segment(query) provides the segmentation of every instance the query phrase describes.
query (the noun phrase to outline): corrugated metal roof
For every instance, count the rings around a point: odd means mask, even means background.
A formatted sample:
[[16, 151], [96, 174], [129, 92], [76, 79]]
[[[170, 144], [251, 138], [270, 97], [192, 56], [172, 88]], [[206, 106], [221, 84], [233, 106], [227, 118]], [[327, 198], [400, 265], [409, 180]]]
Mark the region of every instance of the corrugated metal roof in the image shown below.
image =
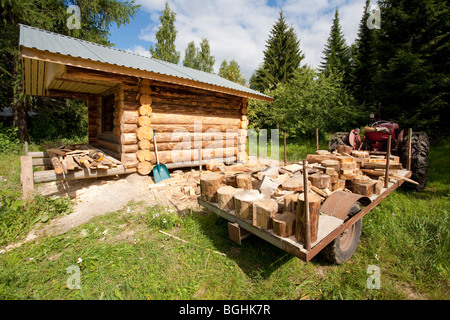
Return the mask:
[[25, 47], [64, 55], [89, 60], [140, 70], [152, 72], [168, 76], [191, 80], [239, 91], [267, 98], [271, 97], [223, 78], [219, 76], [194, 69], [151, 58], [86, 41], [40, 29], [24, 25], [20, 25], [20, 38], [19, 45]]

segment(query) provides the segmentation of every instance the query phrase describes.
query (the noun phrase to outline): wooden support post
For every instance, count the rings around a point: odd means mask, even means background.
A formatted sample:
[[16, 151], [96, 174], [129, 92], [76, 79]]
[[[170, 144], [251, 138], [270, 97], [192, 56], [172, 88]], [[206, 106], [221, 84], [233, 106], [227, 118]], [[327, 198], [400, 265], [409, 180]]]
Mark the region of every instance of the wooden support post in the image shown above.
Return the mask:
[[319, 150], [319, 130], [320, 129], [316, 128], [316, 150]]
[[286, 167], [287, 163], [287, 157], [286, 142], [286, 132], [283, 133], [283, 137], [284, 143], [283, 141], [284, 147], [284, 164]]
[[28, 143], [29, 142], [25, 141], [25, 156], [27, 156], [29, 155], [28, 152], [29, 154], [28, 149]]
[[389, 167], [390, 163], [391, 147], [391, 135], [389, 135], [388, 138], [387, 148], [386, 165], [386, 170], [384, 187], [387, 188], [388, 188], [389, 178]]
[[412, 142], [412, 128], [409, 128], [408, 137], [408, 153], [407, 170], [410, 171], [411, 171], [411, 164]]
[[22, 198], [25, 199], [31, 196], [33, 196], [34, 188], [34, 181], [32, 165], [32, 157], [30, 156], [22, 156], [20, 157], [21, 165], [21, 173], [20, 178], [22, 185]]
[[253, 234], [242, 228], [236, 223], [234, 223], [228, 222], [228, 230], [229, 238], [233, 241], [239, 245], [241, 245], [241, 241]]
[[306, 160], [303, 160], [303, 170], [304, 192], [304, 202], [305, 224], [305, 237], [306, 235], [305, 244], [305, 248], [307, 251], [311, 250], [311, 242], [310, 225], [309, 206], [308, 195], [309, 191], [308, 184], [308, 175], [306, 163]]

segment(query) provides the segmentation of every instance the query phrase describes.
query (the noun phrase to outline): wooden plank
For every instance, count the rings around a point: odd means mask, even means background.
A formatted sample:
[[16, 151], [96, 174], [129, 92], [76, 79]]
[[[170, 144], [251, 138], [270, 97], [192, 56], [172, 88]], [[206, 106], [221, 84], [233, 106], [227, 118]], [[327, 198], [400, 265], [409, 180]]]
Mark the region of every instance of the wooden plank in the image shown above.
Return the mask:
[[46, 62], [42, 61], [38, 61], [38, 70], [37, 89], [37, 95], [42, 96], [44, 95], [44, 91], [45, 71], [45, 66]]
[[123, 165], [121, 165], [114, 168], [91, 171], [88, 169], [83, 169], [82, 171], [78, 171], [70, 172], [66, 174], [56, 174], [54, 170], [40, 171], [34, 172], [34, 182], [37, 183], [47, 182], [54, 181], [68, 181], [81, 179], [94, 178], [127, 174], [136, 172], [136, 168], [125, 169]]
[[21, 170], [20, 179], [22, 186], [22, 198], [25, 199], [32, 197], [34, 192], [34, 186], [32, 158], [31, 156], [22, 156], [20, 157], [21, 165]]

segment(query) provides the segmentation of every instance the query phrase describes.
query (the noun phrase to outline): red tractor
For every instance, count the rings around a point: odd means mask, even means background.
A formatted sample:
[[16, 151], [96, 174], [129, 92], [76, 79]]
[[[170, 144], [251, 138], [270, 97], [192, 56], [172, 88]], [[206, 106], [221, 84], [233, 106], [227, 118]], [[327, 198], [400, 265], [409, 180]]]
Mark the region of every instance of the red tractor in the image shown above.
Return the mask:
[[[408, 135], [402, 128], [401, 130], [398, 124], [391, 121], [380, 120], [373, 123], [369, 126], [364, 128], [364, 134], [361, 140], [359, 128], [355, 129], [350, 132], [338, 132], [333, 135], [329, 143], [329, 149], [331, 152], [337, 149], [337, 145], [347, 145], [351, 146], [356, 150], [363, 150], [383, 152], [387, 152], [387, 143], [389, 135], [391, 136], [391, 154], [399, 156], [401, 160], [403, 167], [406, 168], [408, 159]], [[411, 140], [411, 163], [412, 179], [420, 184], [415, 186], [416, 191], [422, 191], [426, 186], [428, 178], [428, 154], [430, 145], [428, 135], [424, 132], [413, 132]]]

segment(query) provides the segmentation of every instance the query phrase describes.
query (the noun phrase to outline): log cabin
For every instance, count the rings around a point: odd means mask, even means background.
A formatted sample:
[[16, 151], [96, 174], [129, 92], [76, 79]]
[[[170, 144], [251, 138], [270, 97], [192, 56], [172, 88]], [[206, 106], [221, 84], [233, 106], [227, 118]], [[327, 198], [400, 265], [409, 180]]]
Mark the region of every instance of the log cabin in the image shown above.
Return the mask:
[[87, 104], [89, 144], [103, 151], [121, 162], [125, 169], [135, 168], [141, 174], [149, 174], [156, 162], [155, 141], [160, 162], [171, 168], [194, 166], [211, 159], [242, 163], [248, 157], [246, 150], [248, 120], [247, 115], [248, 98], [271, 102], [273, 98], [215, 75], [86, 41], [27, 26], [21, 24], [19, 46], [22, 65], [24, 93], [28, 95], [85, 100]]

